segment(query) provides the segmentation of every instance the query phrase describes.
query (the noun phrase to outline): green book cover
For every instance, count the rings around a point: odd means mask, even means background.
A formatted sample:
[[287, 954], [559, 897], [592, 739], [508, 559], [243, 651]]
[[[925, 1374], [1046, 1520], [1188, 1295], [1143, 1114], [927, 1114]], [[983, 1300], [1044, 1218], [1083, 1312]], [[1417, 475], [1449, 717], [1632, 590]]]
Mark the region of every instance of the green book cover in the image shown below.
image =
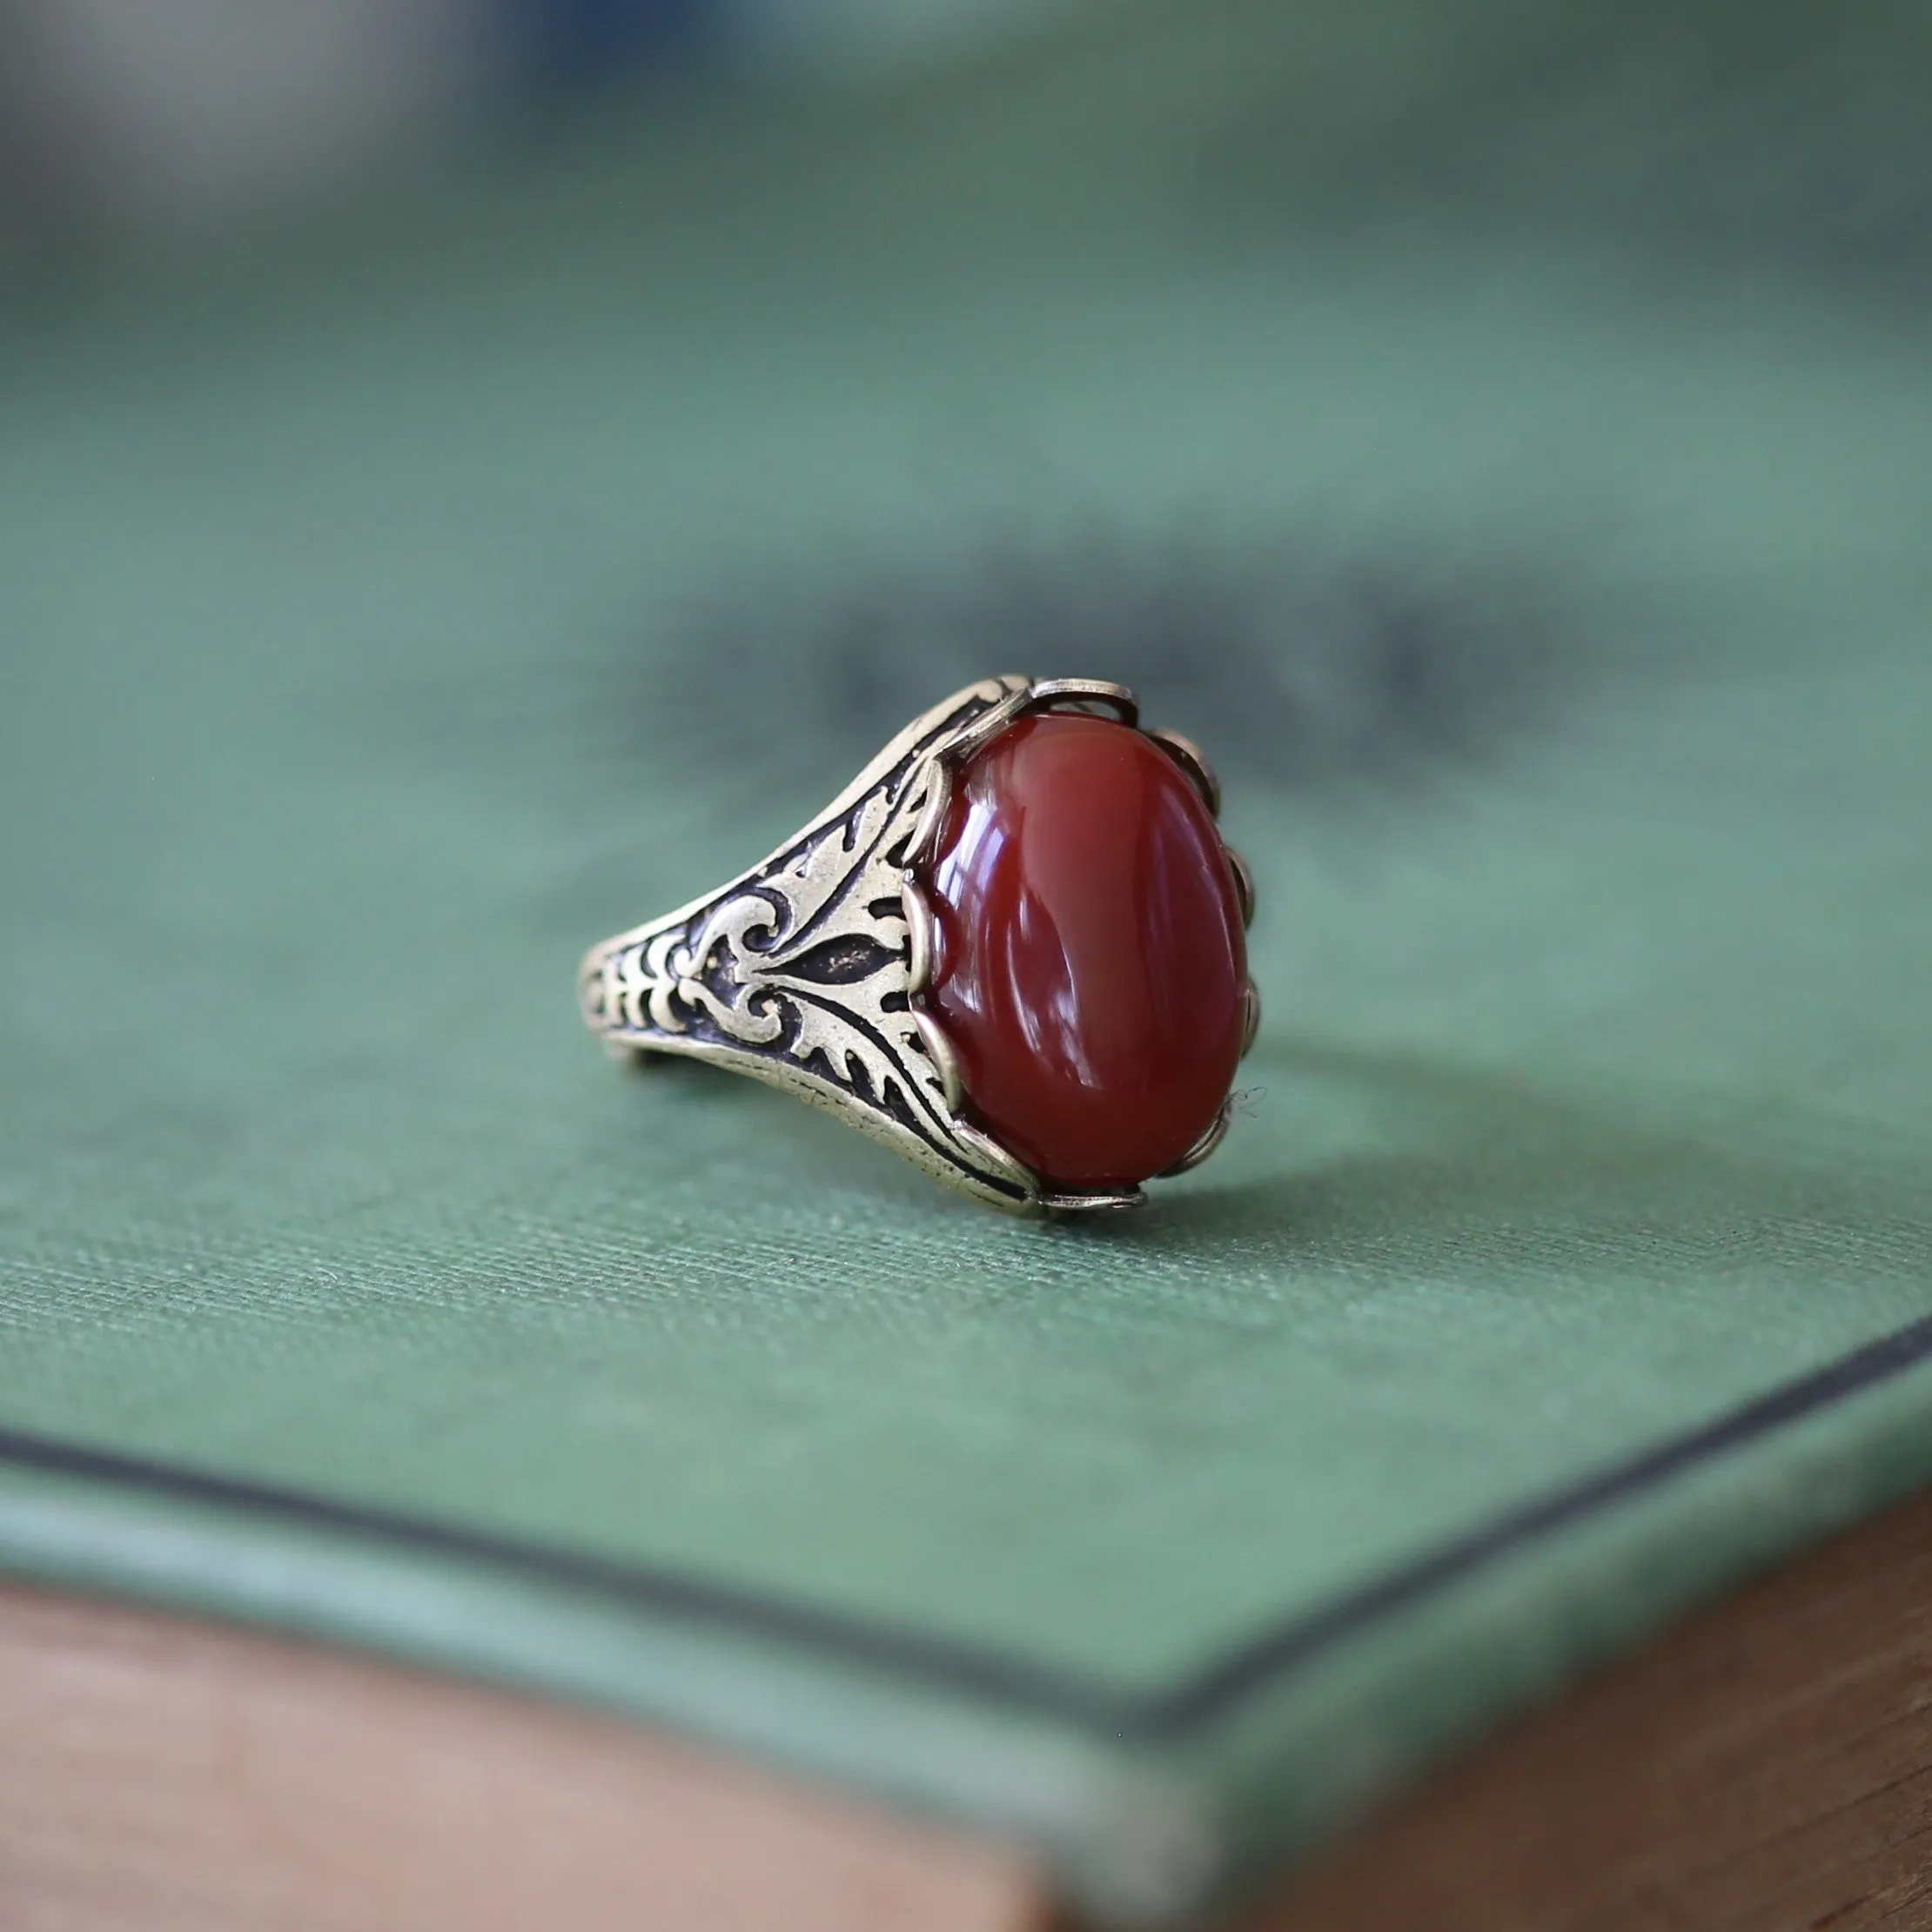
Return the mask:
[[[1161, 141], [1110, 50], [1053, 117], [1030, 68], [894, 103], [720, 120], [673, 105], [392, 209], [375, 232], [15, 305], [0, 344], [0, 1559], [7, 1574], [273, 1627], [620, 1712], [1030, 1842], [1101, 1921], [1168, 1923], [1278, 1865], [1446, 1750], [1725, 1585], [1932, 1476], [1932, 672], [1923, 542], [1932, 426], [1923, 340], [1809, 288], [1772, 304], [1723, 273], [1657, 285], [1600, 235], [1419, 221], [1347, 238], [1228, 192], [1249, 70], [1161, 62]], [[976, 674], [1120, 675], [1222, 763], [1230, 828], [1260, 882], [1252, 954], [1267, 1012], [1227, 1146], [1138, 1217], [1041, 1226], [978, 1212], [822, 1115], [701, 1067], [627, 1076], [598, 1054], [573, 1005], [581, 948], [727, 878], [802, 822], [900, 722]]]

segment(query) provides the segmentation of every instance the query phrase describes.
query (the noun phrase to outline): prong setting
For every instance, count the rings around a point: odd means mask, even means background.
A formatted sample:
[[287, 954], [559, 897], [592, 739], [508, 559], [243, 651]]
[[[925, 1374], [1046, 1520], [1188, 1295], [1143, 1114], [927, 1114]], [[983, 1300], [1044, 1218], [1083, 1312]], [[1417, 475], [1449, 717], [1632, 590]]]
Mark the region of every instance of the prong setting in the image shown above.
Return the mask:
[[1115, 1191], [1046, 1191], [1040, 1196], [1040, 1205], [1050, 1215], [1120, 1211], [1145, 1206], [1147, 1197], [1139, 1187]]
[[[954, 1117], [960, 1115], [965, 1098], [957, 1054], [945, 1031], [930, 1014], [915, 1006], [910, 1013], [924, 1051], [938, 1073], [946, 1105]], [[1000, 1151], [1010, 1160], [1014, 1157], [1003, 1148]]]
[[927, 796], [905, 849], [904, 862], [909, 869], [929, 862], [936, 855], [951, 798], [953, 766], [949, 759], [936, 755], [929, 761]]
[[1145, 735], [1162, 748], [1186, 774], [1199, 792], [1211, 817], [1218, 819], [1221, 804], [1221, 793], [1218, 780], [1198, 745], [1184, 735], [1164, 727], [1148, 730]]
[[1231, 1122], [1233, 1108], [1233, 1097], [1231, 1094], [1224, 1102], [1213, 1122], [1195, 1144], [1181, 1159], [1162, 1171], [1159, 1178], [1177, 1177], [1199, 1165], [1216, 1151], [1225, 1137]]
[[936, 761], [952, 768], [963, 765], [1031, 707], [1036, 686], [1027, 682], [982, 714], [934, 755]]
[[1256, 889], [1251, 869], [1245, 859], [1234, 846], [1224, 844], [1224, 851], [1232, 874], [1241, 911], [1242, 922], [1244, 929], [1251, 927], [1256, 910]]
[[1138, 700], [1130, 688], [1108, 681], [1071, 678], [1034, 681], [1026, 694], [1024, 709], [1079, 708], [1097, 705], [1112, 711], [1120, 722], [1130, 728], [1138, 728]]
[[931, 903], [923, 888], [909, 874], [901, 886], [902, 908], [908, 930], [908, 993], [914, 997], [924, 993], [929, 984], [935, 952], [936, 922]]

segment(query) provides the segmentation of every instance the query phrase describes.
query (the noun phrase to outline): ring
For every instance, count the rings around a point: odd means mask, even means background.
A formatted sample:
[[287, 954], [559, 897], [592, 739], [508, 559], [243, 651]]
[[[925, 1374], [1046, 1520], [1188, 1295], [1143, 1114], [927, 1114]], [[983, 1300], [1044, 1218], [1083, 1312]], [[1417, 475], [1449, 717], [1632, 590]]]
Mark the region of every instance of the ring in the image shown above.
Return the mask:
[[1218, 831], [1218, 786], [1198, 748], [1175, 732], [1141, 730], [1134, 694], [1104, 681], [1003, 676], [977, 682], [916, 720], [889, 742], [833, 802], [758, 865], [688, 905], [593, 947], [579, 970], [582, 1016], [619, 1058], [646, 1051], [693, 1056], [765, 1081], [832, 1112], [975, 1201], [1022, 1216], [1137, 1206], [1144, 1180], [1188, 1171], [1218, 1147], [1231, 1120], [1235, 1071], [1258, 1030], [1260, 1003], [1245, 961], [1255, 894], [1249, 868]]

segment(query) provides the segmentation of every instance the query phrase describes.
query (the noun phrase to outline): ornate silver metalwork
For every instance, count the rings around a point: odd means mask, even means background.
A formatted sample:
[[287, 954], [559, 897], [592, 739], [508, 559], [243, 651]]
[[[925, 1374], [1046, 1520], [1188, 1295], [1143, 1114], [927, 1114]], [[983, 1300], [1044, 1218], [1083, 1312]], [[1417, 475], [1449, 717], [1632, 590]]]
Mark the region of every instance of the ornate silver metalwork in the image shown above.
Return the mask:
[[[1132, 692], [1099, 681], [1001, 676], [967, 688], [902, 730], [828, 808], [758, 865], [688, 905], [593, 947], [580, 968], [580, 1002], [586, 1022], [615, 1052], [667, 1052], [701, 1057], [768, 1083], [836, 1114], [960, 1192], [1008, 1212], [1032, 1215], [1139, 1205], [1141, 1190], [1085, 1193], [1056, 1191], [973, 1120], [956, 1050], [922, 1000], [932, 968], [936, 924], [916, 870], [933, 855], [942, 834], [955, 768], [1023, 711], [1101, 708], [1133, 727], [1138, 709]], [[1177, 735], [1154, 735], [1216, 808], [1218, 788], [1198, 750]], [[1204, 1160], [1227, 1130], [1227, 1108], [1172, 1171]], [[1251, 916], [1252, 878], [1229, 849], [1244, 916]], [[1249, 983], [1249, 1043], [1259, 1003]]]

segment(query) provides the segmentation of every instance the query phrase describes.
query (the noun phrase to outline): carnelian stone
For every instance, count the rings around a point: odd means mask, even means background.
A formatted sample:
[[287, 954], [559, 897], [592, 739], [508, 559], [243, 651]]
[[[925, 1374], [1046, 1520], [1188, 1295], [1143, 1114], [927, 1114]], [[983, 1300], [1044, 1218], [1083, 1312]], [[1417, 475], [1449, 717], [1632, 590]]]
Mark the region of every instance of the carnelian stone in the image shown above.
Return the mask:
[[1210, 1125], [1230, 1089], [1241, 1052], [1246, 962], [1239, 902], [1218, 829], [1194, 786], [1159, 747], [1136, 729], [1092, 714], [1045, 714], [1023, 718], [992, 739], [959, 773], [929, 881], [936, 929], [929, 1006], [956, 1049], [966, 1094], [992, 1134], [1045, 1178], [1070, 1190], [1129, 1186], [1181, 1158]]

